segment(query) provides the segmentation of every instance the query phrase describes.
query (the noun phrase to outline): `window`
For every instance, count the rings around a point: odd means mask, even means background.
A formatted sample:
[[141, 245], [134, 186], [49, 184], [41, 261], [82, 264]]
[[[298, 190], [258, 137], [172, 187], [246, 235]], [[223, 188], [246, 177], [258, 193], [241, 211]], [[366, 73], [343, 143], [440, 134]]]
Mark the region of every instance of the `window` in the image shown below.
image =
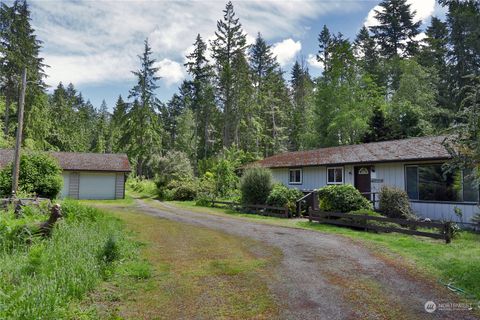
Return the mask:
[[478, 186], [474, 182], [471, 174], [471, 170], [459, 171], [455, 173], [445, 173], [442, 169], [442, 164], [429, 164], [425, 165], [407, 166], [405, 171], [406, 183], [406, 190], [409, 198], [413, 200], [436, 201], [465, 202], [478, 202], [479, 196], [479, 191]]
[[332, 168], [327, 168], [327, 184], [342, 184], [343, 182], [343, 167], [330, 167]]
[[302, 184], [302, 169], [290, 169], [289, 172], [289, 184]]

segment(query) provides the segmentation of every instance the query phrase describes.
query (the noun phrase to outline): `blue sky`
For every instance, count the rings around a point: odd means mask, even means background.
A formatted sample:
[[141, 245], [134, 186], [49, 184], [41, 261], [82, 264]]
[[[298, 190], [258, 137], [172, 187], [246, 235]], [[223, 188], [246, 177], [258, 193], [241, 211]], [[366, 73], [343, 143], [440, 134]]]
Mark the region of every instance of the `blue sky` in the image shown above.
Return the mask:
[[[198, 32], [205, 39], [213, 38], [217, 20], [221, 18], [226, 1], [120, 1], [63, 1], [39, 0], [30, 2], [32, 14], [32, 23], [43, 46], [42, 55], [49, 66], [47, 83], [54, 88], [61, 81], [65, 83], [72, 82], [79, 91], [97, 107], [104, 98], [111, 109], [119, 94], [126, 97], [135, 80], [130, 72], [138, 67], [137, 54], [141, 53], [144, 39], [148, 36], [160, 69], [160, 88], [157, 93], [160, 99], [165, 102], [170, 98], [186, 75], [183, 64]], [[313, 57], [317, 51], [317, 35], [325, 23], [334, 32], [342, 32], [346, 37], [353, 39], [361, 26], [374, 24], [373, 11], [380, 1], [366, 0], [348, 1], [256, 0], [232, 1], [250, 43], [259, 31], [272, 46], [283, 69], [289, 72], [294, 61], [303, 57], [313, 75], [321, 73], [321, 67]], [[443, 16], [443, 11], [434, 0], [408, 0], [417, 12], [416, 18], [427, 24], [432, 15]]]

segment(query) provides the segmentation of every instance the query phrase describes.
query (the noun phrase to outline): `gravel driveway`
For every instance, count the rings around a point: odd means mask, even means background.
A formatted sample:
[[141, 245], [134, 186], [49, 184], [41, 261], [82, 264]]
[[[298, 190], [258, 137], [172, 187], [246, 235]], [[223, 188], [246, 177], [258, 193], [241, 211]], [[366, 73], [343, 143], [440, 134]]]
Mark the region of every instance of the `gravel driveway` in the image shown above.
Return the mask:
[[277, 300], [283, 306], [282, 317], [286, 319], [462, 319], [480, 319], [466, 311], [436, 311], [432, 313], [426, 313], [424, 306], [427, 301], [446, 303], [458, 302], [458, 298], [431, 280], [414, 274], [394, 261], [380, 256], [368, 249], [344, 237], [312, 231], [259, 223], [246, 219], [188, 211], [159, 202], [154, 207], [138, 199], [136, 209], [147, 214], [180, 222], [214, 229], [238, 236], [250, 238], [281, 249], [283, 254], [281, 262], [275, 267], [274, 275], [269, 285]]

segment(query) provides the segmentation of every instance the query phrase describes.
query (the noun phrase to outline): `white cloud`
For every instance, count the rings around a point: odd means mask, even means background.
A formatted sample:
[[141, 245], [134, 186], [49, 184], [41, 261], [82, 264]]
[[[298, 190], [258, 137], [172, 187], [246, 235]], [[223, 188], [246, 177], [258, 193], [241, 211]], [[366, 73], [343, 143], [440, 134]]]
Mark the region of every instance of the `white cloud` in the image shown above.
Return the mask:
[[[436, 0], [407, 0], [407, 3], [411, 5], [411, 9], [417, 12], [414, 17], [415, 21], [425, 21], [435, 12], [436, 4]], [[379, 24], [375, 17], [375, 11], [377, 10], [382, 11], [382, 8], [378, 5], [370, 10], [364, 23], [365, 26], [369, 27]]]
[[163, 81], [169, 86], [176, 84], [180, 82], [185, 79], [185, 73], [183, 65], [175, 61], [168, 59], [164, 59], [156, 63], [156, 67], [159, 67], [158, 75], [162, 77], [161, 81]]
[[[193, 43], [198, 32], [205, 39], [211, 38], [216, 28], [216, 21], [222, 18], [225, 1], [99, 1], [79, 0], [68, 2], [46, 1], [34, 1], [30, 2], [32, 13], [32, 21], [39, 38], [44, 41], [42, 53], [49, 65], [47, 83], [54, 86], [60, 81], [77, 83], [104, 82], [133, 78], [130, 71], [139, 67], [136, 55], [142, 52], [144, 39], [148, 37], [157, 60], [183, 61], [185, 52]], [[360, 3], [350, 2], [346, 5], [338, 2], [303, 1], [295, 0], [289, 1], [239, 0], [234, 3], [237, 16], [242, 24], [250, 43], [257, 32], [261, 32], [267, 41], [275, 40], [287, 34], [293, 37], [299, 37], [305, 33], [305, 21], [337, 12], [353, 11], [361, 7]], [[277, 45], [277, 53], [282, 63], [290, 60], [299, 50], [300, 43], [288, 39]], [[169, 68], [169, 79], [180, 79], [179, 66], [171, 63], [164, 68]]]
[[322, 70], [324, 69], [323, 63], [317, 60], [317, 58], [315, 54], [309, 54], [307, 58], [307, 62], [309, 66]]
[[276, 56], [279, 63], [282, 67], [292, 62], [295, 57], [301, 50], [302, 46], [300, 41], [295, 41], [290, 38], [284, 40], [280, 42], [275, 43], [272, 47], [272, 53]]

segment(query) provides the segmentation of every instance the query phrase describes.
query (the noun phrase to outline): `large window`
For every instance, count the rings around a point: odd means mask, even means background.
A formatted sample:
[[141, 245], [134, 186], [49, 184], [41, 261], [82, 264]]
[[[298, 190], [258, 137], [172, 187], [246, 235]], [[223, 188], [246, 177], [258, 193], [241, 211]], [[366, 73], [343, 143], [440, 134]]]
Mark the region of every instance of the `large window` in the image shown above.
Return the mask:
[[442, 169], [442, 164], [424, 164], [406, 167], [406, 190], [410, 199], [414, 200], [435, 201], [468, 202], [479, 202], [479, 189], [472, 176], [471, 170], [459, 171], [455, 173], [445, 173]]
[[302, 184], [302, 169], [290, 169], [289, 172], [289, 184]]
[[327, 184], [342, 184], [343, 182], [343, 167], [331, 167], [327, 168]]

